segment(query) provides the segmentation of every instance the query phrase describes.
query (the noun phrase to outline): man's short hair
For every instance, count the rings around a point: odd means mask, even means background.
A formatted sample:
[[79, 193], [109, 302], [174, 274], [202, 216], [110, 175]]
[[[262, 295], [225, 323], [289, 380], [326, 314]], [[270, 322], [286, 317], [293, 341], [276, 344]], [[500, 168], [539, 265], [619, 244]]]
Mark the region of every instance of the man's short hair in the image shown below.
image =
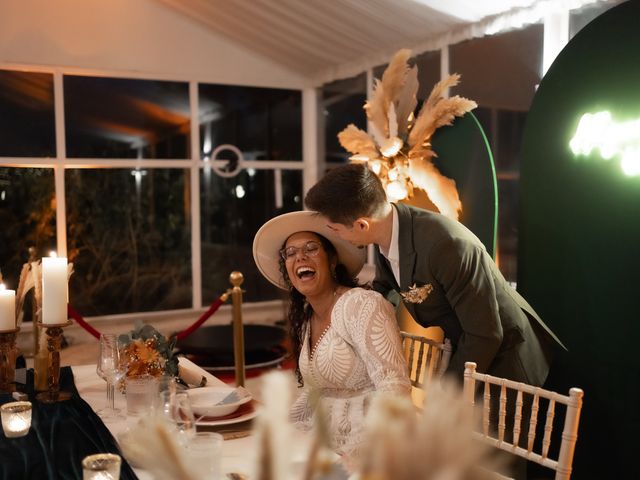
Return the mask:
[[318, 211], [332, 222], [350, 226], [360, 217], [370, 217], [375, 215], [387, 202], [385, 191], [379, 178], [365, 164], [348, 164], [329, 170], [322, 179], [309, 190], [305, 197], [305, 204], [309, 209]]

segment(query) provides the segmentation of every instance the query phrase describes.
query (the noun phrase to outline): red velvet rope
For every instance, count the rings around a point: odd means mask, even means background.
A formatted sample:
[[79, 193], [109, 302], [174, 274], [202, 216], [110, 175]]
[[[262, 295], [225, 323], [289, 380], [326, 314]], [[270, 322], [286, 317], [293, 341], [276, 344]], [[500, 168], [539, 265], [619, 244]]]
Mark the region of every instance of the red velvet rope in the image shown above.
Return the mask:
[[189, 335], [203, 324], [219, 307], [225, 301], [221, 298], [217, 298], [211, 305], [207, 311], [203, 313], [199, 319], [193, 324], [188, 328], [176, 334], [178, 340], [182, 339]]
[[95, 328], [88, 324], [78, 312], [69, 304], [67, 306], [68, 316], [72, 318], [82, 327], [93, 336], [98, 339], [100, 338], [100, 334]]
[[[204, 312], [196, 322], [186, 329], [176, 334], [178, 340], [185, 338], [197, 329], [212, 315], [216, 312], [219, 307], [223, 304], [227, 297], [225, 296], [216, 299], [211, 305], [206, 312]], [[68, 303], [68, 316], [72, 318], [83, 328], [94, 337], [98, 339], [100, 338], [100, 332], [98, 331], [84, 320], [82, 316]]]

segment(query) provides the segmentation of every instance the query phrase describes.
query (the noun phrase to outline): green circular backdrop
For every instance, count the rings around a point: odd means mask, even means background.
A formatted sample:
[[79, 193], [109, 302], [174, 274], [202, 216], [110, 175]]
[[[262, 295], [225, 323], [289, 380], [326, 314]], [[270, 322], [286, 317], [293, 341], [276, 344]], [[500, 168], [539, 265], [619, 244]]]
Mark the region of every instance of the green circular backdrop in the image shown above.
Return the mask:
[[636, 355], [640, 339], [640, 177], [625, 176], [618, 158], [603, 160], [597, 150], [587, 157], [576, 157], [568, 147], [582, 114], [608, 110], [617, 122], [640, 120], [640, 1], [633, 0], [615, 7], [598, 17], [577, 34], [560, 54], [542, 81], [533, 101], [525, 129], [521, 175], [521, 216], [518, 279], [519, 289], [570, 350], [557, 354], [547, 386], [566, 394], [571, 386], [583, 387], [585, 394], [572, 479], [611, 478], [640, 478], [640, 470], [635, 459], [640, 420], [637, 404], [640, 397], [640, 363]]

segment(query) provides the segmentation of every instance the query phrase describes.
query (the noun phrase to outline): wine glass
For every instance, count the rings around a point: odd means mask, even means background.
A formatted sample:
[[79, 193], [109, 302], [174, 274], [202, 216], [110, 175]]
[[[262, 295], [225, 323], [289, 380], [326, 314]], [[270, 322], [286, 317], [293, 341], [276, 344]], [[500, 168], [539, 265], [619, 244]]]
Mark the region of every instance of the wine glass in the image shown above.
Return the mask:
[[115, 408], [115, 385], [126, 374], [127, 366], [124, 356], [120, 355], [117, 338], [116, 334], [101, 334], [100, 341], [100, 352], [96, 370], [98, 375], [107, 382], [107, 398], [108, 406], [96, 412], [103, 418], [124, 418], [120, 414], [120, 410]]

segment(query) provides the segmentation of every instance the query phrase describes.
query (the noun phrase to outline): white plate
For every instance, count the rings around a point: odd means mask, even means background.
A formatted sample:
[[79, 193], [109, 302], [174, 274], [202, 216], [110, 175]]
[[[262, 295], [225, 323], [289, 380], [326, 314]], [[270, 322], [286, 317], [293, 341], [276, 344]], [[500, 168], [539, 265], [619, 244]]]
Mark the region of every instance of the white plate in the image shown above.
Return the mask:
[[251, 411], [249, 411], [245, 414], [240, 415], [237, 417], [226, 419], [214, 419], [210, 417], [207, 417], [199, 419], [196, 416], [196, 425], [201, 426], [216, 426], [227, 425], [244, 422], [254, 418], [258, 415], [258, 410], [254, 404]]
[[218, 405], [218, 403], [234, 391], [236, 389], [226, 386], [211, 386], [191, 389], [187, 391], [193, 412], [199, 416], [205, 415], [212, 417], [220, 417], [228, 415], [236, 411], [242, 405], [250, 401], [253, 397], [249, 396], [241, 398], [235, 402]]

